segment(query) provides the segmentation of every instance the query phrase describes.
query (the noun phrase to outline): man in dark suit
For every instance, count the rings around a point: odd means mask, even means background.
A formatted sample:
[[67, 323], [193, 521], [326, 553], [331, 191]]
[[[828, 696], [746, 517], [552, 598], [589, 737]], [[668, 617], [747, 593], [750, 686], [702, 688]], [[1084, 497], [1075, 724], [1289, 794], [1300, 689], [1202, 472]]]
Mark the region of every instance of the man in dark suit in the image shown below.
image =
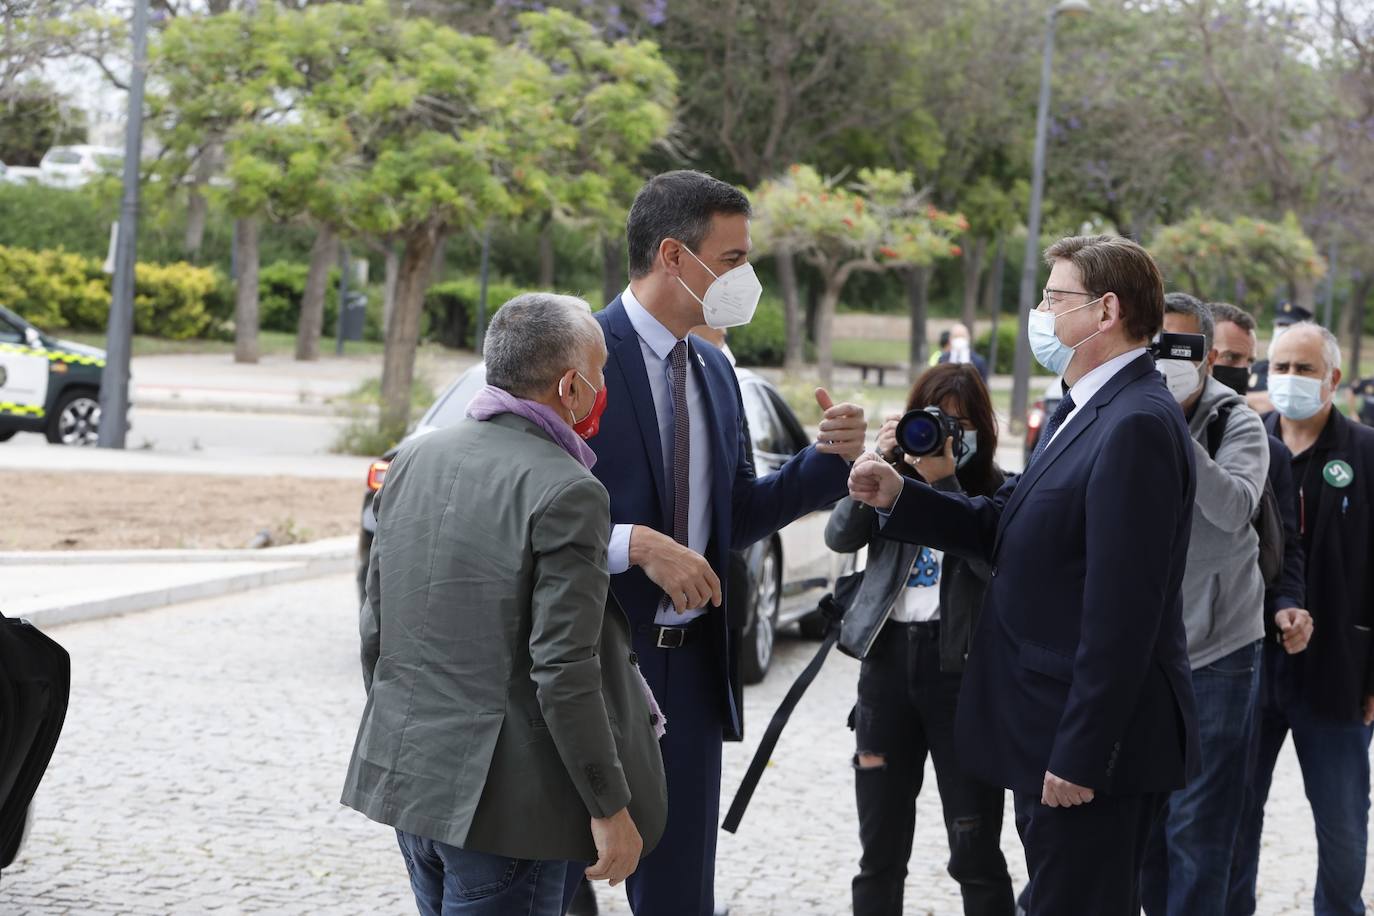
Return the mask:
[[989, 498], [957, 497], [899, 477], [886, 463], [866, 454], [851, 473], [851, 495], [888, 513], [882, 533], [992, 562], [992, 576], [963, 683], [957, 722], [957, 748], [974, 776], [1012, 789], [1030, 876], [1027, 900], [1030, 916], [1138, 914], [1140, 866], [1149, 831], [1170, 793], [1197, 771], [1197, 733], [1180, 598], [1194, 502], [1194, 458], [1184, 418], [1145, 348], [1163, 323], [1161, 274], [1145, 249], [1126, 239], [1100, 236], [1062, 239], [1047, 251], [1051, 277], [1030, 325], [1032, 348], [1041, 364], [1063, 376], [1068, 389], [1023, 473]]
[[633, 622], [635, 653], [666, 717], [667, 733], [661, 741], [670, 803], [664, 839], [627, 883], [632, 910], [641, 916], [712, 916], [723, 738], [741, 736], [741, 712], [733, 689], [739, 678], [723, 605], [730, 552], [770, 535], [793, 520], [844, 496], [850, 464], [864, 450], [864, 411], [850, 404], [833, 405], [823, 389], [816, 393], [824, 413], [817, 444], [802, 451], [777, 472], [759, 480], [754, 475], [739, 388], [731, 365], [720, 351], [688, 333], [697, 324], [723, 328], [749, 321], [762, 291], [749, 263], [749, 201], [739, 190], [699, 172], [678, 171], [655, 176], [638, 193], [627, 222], [630, 284], [598, 317], [609, 353], [605, 374], [609, 402], [593, 445], [598, 457], [595, 473], [610, 493], [612, 529], [609, 552], [612, 591]]

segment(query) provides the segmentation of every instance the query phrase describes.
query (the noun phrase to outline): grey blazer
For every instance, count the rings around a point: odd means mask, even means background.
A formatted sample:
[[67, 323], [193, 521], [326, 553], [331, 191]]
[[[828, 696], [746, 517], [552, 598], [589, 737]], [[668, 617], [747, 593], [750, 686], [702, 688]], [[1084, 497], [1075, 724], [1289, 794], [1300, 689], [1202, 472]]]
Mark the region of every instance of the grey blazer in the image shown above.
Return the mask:
[[[825, 536], [829, 549], [846, 554], [868, 546], [867, 562], [858, 591], [844, 615], [838, 645], [843, 652], [859, 659], [865, 659], [891, 614], [891, 610], [906, 581], [921, 546], [882, 537], [875, 510], [850, 498], [838, 503], [827, 524]], [[969, 559], [946, 553], [940, 580], [940, 669], [946, 672], [962, 672], [980, 612], [991, 567], [981, 559]], [[963, 493], [958, 477], [952, 476], [931, 485], [939, 491]], [[1004, 476], [994, 468], [999, 485]]]
[[374, 504], [378, 517], [361, 617], [363, 676], [369, 693], [341, 801], [378, 822], [466, 849], [522, 859], [595, 860], [589, 821], [628, 806], [648, 852], [659, 841], [666, 818], [666, 789], [660, 751], [632, 652], [628, 620], [608, 592], [609, 497], [601, 483], [530, 421], [505, 413], [485, 422], [469, 421], [420, 437], [400, 451]]

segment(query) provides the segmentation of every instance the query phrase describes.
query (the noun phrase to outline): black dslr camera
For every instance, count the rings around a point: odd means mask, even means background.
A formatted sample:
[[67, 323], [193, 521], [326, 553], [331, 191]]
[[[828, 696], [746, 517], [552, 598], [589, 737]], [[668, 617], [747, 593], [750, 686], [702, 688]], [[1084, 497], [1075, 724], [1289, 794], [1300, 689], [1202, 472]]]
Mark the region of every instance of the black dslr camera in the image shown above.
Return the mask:
[[935, 405], [924, 408], [911, 410], [902, 417], [896, 428], [896, 458], [900, 459], [902, 455], [922, 456], [943, 454], [946, 439], [953, 439], [955, 455], [960, 453], [964, 435], [964, 431], [959, 421], [947, 415]]
[[1203, 335], [1179, 333], [1161, 332], [1148, 350], [1156, 361], [1163, 359], [1176, 359], [1199, 363], [1208, 356]]

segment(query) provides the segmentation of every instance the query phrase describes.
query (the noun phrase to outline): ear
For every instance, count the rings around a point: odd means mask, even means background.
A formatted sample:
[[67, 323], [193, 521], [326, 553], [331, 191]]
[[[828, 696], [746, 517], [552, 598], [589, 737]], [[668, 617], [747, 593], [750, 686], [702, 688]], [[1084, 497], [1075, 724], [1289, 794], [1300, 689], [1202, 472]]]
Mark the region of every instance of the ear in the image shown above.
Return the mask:
[[558, 380], [556, 384], [556, 394], [565, 407], [571, 409], [576, 399], [574, 386], [577, 380], [576, 370], [568, 369]]
[[1331, 386], [1333, 394], [1339, 385], [1342, 378], [1342, 373], [1340, 369], [1334, 369], [1332, 372], [1332, 377]]
[[1214, 346], [1207, 355], [1206, 360], [1209, 372], [1215, 365], [1219, 358], [1219, 350]]
[[680, 276], [681, 264], [683, 258], [682, 245], [677, 239], [665, 238], [660, 242], [659, 256], [670, 276]]
[[1113, 326], [1120, 321], [1120, 302], [1115, 293], [1109, 292], [1103, 295], [1101, 304], [1104, 310], [1105, 317], [1100, 319], [1100, 324], [1107, 324], [1106, 330]]

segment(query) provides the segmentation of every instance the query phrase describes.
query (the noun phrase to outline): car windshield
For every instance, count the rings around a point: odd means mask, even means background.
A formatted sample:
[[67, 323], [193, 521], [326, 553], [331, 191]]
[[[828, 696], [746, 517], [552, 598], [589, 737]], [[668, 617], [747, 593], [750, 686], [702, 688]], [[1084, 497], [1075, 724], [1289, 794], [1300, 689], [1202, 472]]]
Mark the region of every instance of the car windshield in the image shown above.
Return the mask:
[[485, 371], [483, 366], [479, 365], [468, 370], [442, 395], [422, 418], [421, 425], [436, 427], [445, 427], [454, 425], [463, 419], [468, 405], [476, 394], [485, 384]]
[[43, 161], [45, 164], [68, 165], [78, 165], [82, 160], [80, 154], [69, 150], [52, 150], [45, 155]]

